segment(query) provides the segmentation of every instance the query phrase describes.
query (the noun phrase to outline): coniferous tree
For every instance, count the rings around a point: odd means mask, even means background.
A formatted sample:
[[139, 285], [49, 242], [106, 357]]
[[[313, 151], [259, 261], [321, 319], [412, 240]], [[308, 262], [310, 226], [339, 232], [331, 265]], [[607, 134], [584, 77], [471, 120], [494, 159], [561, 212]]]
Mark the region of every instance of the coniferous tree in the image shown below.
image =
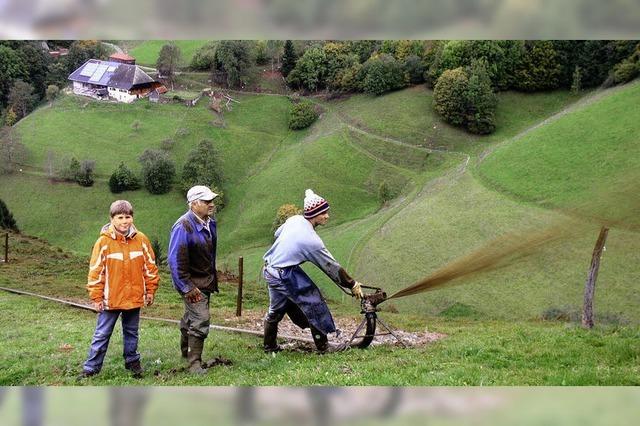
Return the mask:
[[0, 200], [0, 228], [7, 229], [19, 232], [16, 222], [12, 214], [5, 203], [1, 198]]
[[295, 67], [297, 58], [293, 44], [291, 40], [286, 40], [284, 47], [284, 52], [282, 58], [282, 64], [281, 69], [282, 75], [286, 78], [289, 74]]

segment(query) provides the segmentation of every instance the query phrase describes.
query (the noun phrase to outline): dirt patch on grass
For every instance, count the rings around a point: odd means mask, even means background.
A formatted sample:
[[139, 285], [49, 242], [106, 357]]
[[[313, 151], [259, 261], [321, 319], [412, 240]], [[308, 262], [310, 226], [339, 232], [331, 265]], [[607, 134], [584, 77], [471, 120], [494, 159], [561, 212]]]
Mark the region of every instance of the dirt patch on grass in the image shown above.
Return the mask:
[[[312, 337], [309, 329], [302, 330], [286, 317], [279, 324], [278, 335], [282, 342], [281, 346], [286, 349], [306, 351], [313, 348]], [[392, 324], [388, 324], [407, 347], [422, 347], [445, 337], [445, 334], [427, 331], [421, 332], [410, 332], [394, 328]], [[264, 313], [252, 311], [244, 312], [242, 317], [225, 318], [221, 325], [232, 327], [236, 327], [259, 332], [263, 332], [263, 321]], [[329, 342], [336, 345], [348, 343], [361, 322], [362, 318], [334, 318], [337, 328], [342, 332], [329, 335]], [[393, 346], [402, 347], [401, 343], [392, 335], [376, 336], [370, 346]], [[295, 340], [287, 340], [286, 336], [308, 340], [308, 343]], [[377, 333], [386, 333], [385, 329], [378, 322]], [[359, 335], [365, 334], [362, 330]], [[357, 343], [358, 338], [352, 343]]]

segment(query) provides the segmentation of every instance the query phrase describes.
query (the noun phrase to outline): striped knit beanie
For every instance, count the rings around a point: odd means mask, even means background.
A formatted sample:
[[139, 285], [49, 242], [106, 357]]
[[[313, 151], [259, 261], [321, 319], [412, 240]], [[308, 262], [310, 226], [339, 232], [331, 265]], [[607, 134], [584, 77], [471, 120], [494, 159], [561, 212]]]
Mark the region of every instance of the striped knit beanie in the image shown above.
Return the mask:
[[314, 193], [310, 188], [305, 191], [304, 206], [304, 218], [310, 219], [323, 213], [329, 210], [329, 205], [327, 201], [320, 196]]

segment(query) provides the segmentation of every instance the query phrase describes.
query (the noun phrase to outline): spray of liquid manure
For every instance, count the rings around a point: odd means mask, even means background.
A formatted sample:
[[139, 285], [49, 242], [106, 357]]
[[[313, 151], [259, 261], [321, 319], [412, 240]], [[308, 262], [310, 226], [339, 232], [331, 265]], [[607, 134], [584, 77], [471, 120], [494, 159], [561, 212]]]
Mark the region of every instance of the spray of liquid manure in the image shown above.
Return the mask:
[[479, 274], [504, 268], [540, 252], [554, 242], [576, 238], [601, 226], [622, 228], [633, 231], [640, 231], [640, 171], [607, 182], [599, 187], [588, 196], [588, 201], [574, 204], [570, 207], [561, 211], [562, 217], [542, 229], [508, 233], [493, 240], [465, 255], [450, 262], [419, 281], [389, 296], [386, 300], [412, 295], [436, 289], [446, 285], [461, 284], [467, 279]]

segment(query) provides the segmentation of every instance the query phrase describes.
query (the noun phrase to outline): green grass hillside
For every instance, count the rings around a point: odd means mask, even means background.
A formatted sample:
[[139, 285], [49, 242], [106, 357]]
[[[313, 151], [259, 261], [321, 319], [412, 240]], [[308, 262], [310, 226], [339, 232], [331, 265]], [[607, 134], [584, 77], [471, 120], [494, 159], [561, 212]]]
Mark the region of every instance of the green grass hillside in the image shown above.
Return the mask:
[[617, 90], [608, 96], [577, 110], [531, 132], [518, 140], [506, 143], [495, 150], [479, 167], [480, 174], [490, 185], [525, 200], [552, 206], [570, 206], [580, 202], [593, 193], [594, 188], [602, 187], [627, 173], [640, 171], [640, 109], [637, 104], [640, 97], [640, 80]]
[[[538, 231], [564, 220], [563, 215], [529, 203], [523, 203], [521, 199], [552, 200], [558, 204], [572, 202], [583, 205], [600, 195], [592, 176], [602, 179], [636, 170], [640, 156], [637, 134], [638, 120], [635, 101], [639, 87], [638, 83], [600, 95], [591, 103], [538, 128], [490, 153], [480, 166], [480, 175], [491, 177], [489, 187], [484, 186], [468, 173], [426, 188], [418, 198], [373, 234], [365, 243], [355, 269], [358, 276], [392, 291], [398, 290], [428, 275], [440, 267], [478, 248], [485, 247], [490, 252], [493, 239], [510, 232], [523, 233]], [[544, 248], [529, 258], [502, 270], [459, 281], [463, 285], [388, 302], [396, 309], [433, 315], [487, 318], [537, 318], [554, 311], [576, 316], [581, 311], [583, 286], [599, 227], [598, 222], [580, 228], [577, 234]], [[596, 310], [601, 317], [613, 321], [639, 321], [640, 317], [633, 307], [640, 302], [634, 285], [640, 250], [638, 234], [623, 227], [611, 231], [600, 273]], [[493, 138], [511, 139], [517, 134], [506, 127], [499, 128]], [[621, 206], [628, 212], [636, 203], [626, 203]], [[508, 194], [496, 193], [495, 188], [508, 188]], [[473, 155], [470, 168], [478, 161]]]
[[498, 131], [492, 135], [479, 137], [462, 131], [441, 121], [433, 111], [433, 92], [421, 85], [411, 88], [386, 94], [381, 96], [361, 95], [353, 96], [346, 99], [330, 102], [329, 106], [348, 122], [360, 128], [366, 129], [378, 135], [394, 138], [419, 146], [456, 151], [466, 151], [475, 149], [479, 145], [502, 140], [506, 134], [514, 134], [548, 117], [551, 112], [559, 111], [569, 103], [579, 99], [580, 95], [560, 91], [548, 93], [524, 94], [512, 92], [499, 93], [499, 104], [496, 114], [496, 124]]
[[[328, 227], [319, 231], [331, 251], [359, 280], [393, 290], [400, 289], [462, 254], [513, 228], [548, 223], [555, 214], [515, 201], [477, 183], [470, 173], [478, 154], [498, 142], [512, 138], [575, 101], [578, 96], [563, 92], [529, 95], [513, 93], [500, 94], [497, 132], [489, 137], [475, 137], [440, 122], [431, 109], [431, 92], [421, 88], [412, 88], [376, 98], [360, 94], [345, 100], [324, 103], [325, 111], [319, 121], [306, 131], [292, 132], [287, 129], [289, 101], [285, 97], [238, 95], [233, 111], [226, 112], [222, 129], [213, 123], [217, 118], [202, 104], [190, 110], [181, 105], [149, 105], [144, 101], [128, 105], [106, 104], [70, 96], [32, 114], [16, 126], [30, 152], [28, 174], [9, 176], [0, 190], [0, 197], [8, 203], [22, 229], [82, 255], [88, 252], [106, 218], [106, 209], [112, 200], [123, 197], [131, 200], [136, 208], [136, 223], [149, 237], [158, 237], [165, 247], [170, 226], [186, 207], [179, 191], [155, 197], [143, 190], [117, 195], [109, 193], [104, 179], [90, 189], [71, 184], [50, 184], [44, 176], [44, 164], [50, 150], [59, 158], [73, 154], [80, 159], [96, 159], [99, 177], [106, 178], [121, 160], [137, 169], [136, 159], [145, 148], [156, 148], [169, 136], [177, 141], [170, 154], [180, 169], [188, 152], [204, 137], [213, 141], [220, 155], [228, 205], [220, 214], [220, 264], [235, 270], [238, 256], [244, 256], [248, 287], [262, 288], [257, 281], [262, 255], [271, 242], [271, 226], [277, 207], [285, 203], [301, 203], [305, 187], [312, 187], [330, 201], [332, 219]], [[391, 308], [423, 315], [448, 315], [461, 309], [462, 315], [496, 318], [536, 318], [548, 308], [577, 304], [594, 236], [588, 235], [561, 248], [549, 248], [544, 257], [490, 276], [488, 286], [480, 282], [388, 303]], [[623, 319], [636, 318], [622, 313], [633, 300], [626, 291], [633, 263], [632, 239], [625, 235], [618, 243], [625, 255], [617, 259], [623, 269], [611, 271], [623, 292], [610, 294], [600, 308]], [[307, 268], [339, 311], [352, 312], [355, 305], [314, 268]], [[438, 136], [443, 141], [432, 146], [465, 152], [429, 152], [416, 135]], [[377, 190], [384, 181], [396, 196], [387, 206], [381, 206]], [[558, 286], [559, 297], [540, 282]], [[130, 126], [134, 119], [142, 123], [137, 133]], [[544, 259], [558, 259], [552, 267]], [[567, 251], [572, 255], [567, 258], [558, 255]], [[345, 126], [355, 124], [359, 130]]]

